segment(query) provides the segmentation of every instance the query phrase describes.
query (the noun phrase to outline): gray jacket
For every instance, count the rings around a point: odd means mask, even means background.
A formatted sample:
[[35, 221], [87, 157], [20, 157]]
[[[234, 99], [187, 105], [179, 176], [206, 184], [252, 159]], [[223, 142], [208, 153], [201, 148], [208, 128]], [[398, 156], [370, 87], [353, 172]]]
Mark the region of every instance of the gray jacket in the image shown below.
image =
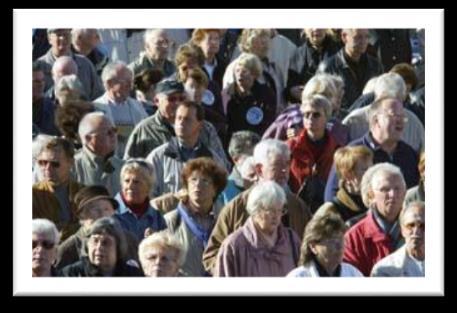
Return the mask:
[[398, 249], [398, 250], [382, 259], [376, 263], [371, 272], [371, 276], [386, 277], [421, 277], [425, 276], [425, 259], [422, 263], [423, 267], [418, 266], [418, 264], [410, 257], [406, 251], [406, 246], [404, 245]]

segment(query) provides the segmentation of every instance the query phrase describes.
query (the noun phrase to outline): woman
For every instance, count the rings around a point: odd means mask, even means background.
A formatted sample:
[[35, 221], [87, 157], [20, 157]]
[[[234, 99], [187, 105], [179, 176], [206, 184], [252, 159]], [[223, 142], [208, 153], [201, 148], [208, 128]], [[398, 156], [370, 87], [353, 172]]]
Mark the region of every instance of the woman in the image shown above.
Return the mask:
[[202, 257], [203, 251], [206, 246], [217, 217], [220, 207], [216, 202], [217, 197], [225, 187], [227, 179], [226, 171], [210, 158], [203, 157], [191, 160], [186, 163], [182, 171], [181, 177], [183, 184], [183, 188], [186, 192], [182, 194], [176, 209], [166, 214], [165, 219], [171, 233], [175, 235], [184, 246], [186, 250], [185, 260], [182, 269], [186, 276], [207, 276], [202, 264]]
[[420, 201], [425, 202], [425, 153], [426, 152], [422, 151], [419, 158], [418, 168], [420, 176], [420, 180], [418, 185], [409, 189], [406, 194], [404, 204], [406, 206], [411, 202], [416, 201]]
[[303, 114], [303, 119], [304, 129], [300, 131], [297, 137], [287, 140], [291, 151], [290, 175], [289, 184], [292, 191], [299, 194], [311, 207], [311, 211], [315, 212], [319, 206], [323, 203], [323, 198], [325, 186], [333, 161], [333, 155], [338, 146], [337, 142], [326, 128], [326, 124], [331, 115], [331, 104], [328, 99], [320, 95], [314, 95], [303, 100], [301, 110]]
[[324, 204], [310, 221], [306, 227], [301, 251], [300, 266], [296, 268], [287, 275], [289, 277], [349, 277], [354, 276], [359, 277], [363, 276], [358, 269], [348, 263], [342, 262], [344, 247], [344, 234], [347, 228], [338, 213], [333, 212], [328, 206], [332, 206], [332, 204]]
[[352, 219], [357, 216], [359, 216], [367, 211], [367, 209], [363, 203], [361, 195], [361, 182], [363, 175], [369, 167], [373, 166], [373, 152], [365, 146], [348, 146], [337, 149], [334, 155], [334, 161], [337, 174], [339, 178], [339, 189], [333, 201], [341, 218], [350, 226], [353, 224]]
[[122, 229], [117, 221], [111, 217], [105, 217], [96, 221], [91, 227], [83, 244], [83, 250], [84, 254], [79, 261], [67, 266], [62, 269], [63, 276], [70, 277], [95, 277], [99, 276], [110, 277], [139, 276], [143, 276], [142, 272], [136, 264], [132, 265], [127, 262], [127, 246], [125, 236]]
[[236, 82], [223, 92], [223, 101], [226, 112], [228, 125], [228, 137], [230, 138], [234, 132], [242, 130], [249, 130], [255, 132], [261, 136], [263, 133], [274, 120], [276, 116], [276, 101], [271, 89], [257, 81], [262, 72], [262, 66], [259, 58], [253, 54], [246, 53], [241, 55], [237, 60], [234, 72]]
[[34, 219], [32, 222], [32, 277], [43, 277], [58, 276], [58, 272], [53, 265], [56, 259], [57, 252], [57, 248], [60, 238], [57, 228], [54, 223], [46, 219]]
[[215, 276], [241, 277], [250, 276], [284, 276], [296, 266], [298, 259], [300, 240], [294, 231], [282, 225], [281, 218], [285, 213], [286, 195], [282, 188], [276, 183], [272, 181], [264, 181], [257, 184], [251, 191], [248, 197], [246, 209], [250, 216], [242, 227], [237, 230], [224, 240], [218, 253], [215, 271]]
[[129, 159], [123, 166], [120, 173], [121, 183], [121, 191], [114, 197], [119, 205], [119, 212], [115, 216], [119, 221], [123, 229], [131, 232], [136, 235], [138, 241], [141, 241], [145, 236], [146, 231], [159, 231], [166, 228], [166, 224], [160, 212], [153, 208], [150, 204], [149, 195], [153, 188], [154, 182], [154, 175], [152, 165], [148, 163], [143, 159]]
[[174, 277], [184, 275], [180, 271], [181, 266], [184, 264], [185, 258], [185, 249], [178, 239], [167, 231], [162, 231], [153, 234], [145, 238], [140, 244], [138, 249], [138, 253], [143, 271], [147, 277]]

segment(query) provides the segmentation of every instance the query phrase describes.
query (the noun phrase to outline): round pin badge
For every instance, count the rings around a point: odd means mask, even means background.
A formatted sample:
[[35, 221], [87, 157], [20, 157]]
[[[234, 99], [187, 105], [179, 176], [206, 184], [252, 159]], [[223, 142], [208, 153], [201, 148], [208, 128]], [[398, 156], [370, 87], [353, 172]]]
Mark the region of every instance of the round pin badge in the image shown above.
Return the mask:
[[205, 104], [207, 106], [212, 106], [214, 103], [215, 99], [214, 95], [210, 90], [206, 89], [203, 94], [202, 99], [203, 104]]
[[262, 122], [264, 115], [263, 111], [261, 108], [257, 107], [252, 107], [247, 111], [246, 115], [246, 119], [249, 124], [254, 125], [258, 125]]

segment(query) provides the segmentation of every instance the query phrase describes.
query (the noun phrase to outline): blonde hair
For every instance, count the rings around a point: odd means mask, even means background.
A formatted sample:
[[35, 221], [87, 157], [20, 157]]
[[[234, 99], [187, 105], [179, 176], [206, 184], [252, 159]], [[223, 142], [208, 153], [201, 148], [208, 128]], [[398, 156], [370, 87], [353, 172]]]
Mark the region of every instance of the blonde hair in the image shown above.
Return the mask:
[[185, 258], [185, 248], [179, 240], [167, 230], [162, 230], [164, 231], [156, 232], [142, 240], [138, 247], [138, 256], [142, 264], [145, 260], [145, 254], [147, 250], [153, 247], [160, 247], [164, 248], [168, 250], [173, 250], [175, 253], [177, 261], [180, 267], [184, 264]]
[[221, 30], [219, 29], [194, 29], [193, 34], [192, 32], [191, 42], [196, 45], [199, 45], [203, 40], [205, 37], [205, 35], [211, 32], [217, 32], [221, 38]]
[[271, 34], [271, 30], [269, 29], [244, 29], [241, 34], [239, 40], [239, 45], [242, 52], [251, 52], [252, 46], [253, 41], [258, 37], [264, 36], [268, 36], [270, 38]]
[[315, 94], [303, 99], [302, 100], [301, 110], [302, 110], [307, 106], [323, 110], [326, 118], [327, 120], [331, 117], [332, 113], [332, 105], [329, 99], [319, 94]]
[[348, 146], [342, 147], [336, 150], [334, 156], [334, 160], [337, 174], [340, 180], [344, 180], [348, 175], [353, 172], [358, 160], [373, 160], [373, 153], [370, 149], [362, 145], [358, 146]]
[[242, 67], [247, 69], [257, 78], [261, 76], [262, 72], [262, 64], [259, 58], [255, 55], [251, 53], [242, 53], [238, 58], [236, 62], [237, 65], [242, 66]]

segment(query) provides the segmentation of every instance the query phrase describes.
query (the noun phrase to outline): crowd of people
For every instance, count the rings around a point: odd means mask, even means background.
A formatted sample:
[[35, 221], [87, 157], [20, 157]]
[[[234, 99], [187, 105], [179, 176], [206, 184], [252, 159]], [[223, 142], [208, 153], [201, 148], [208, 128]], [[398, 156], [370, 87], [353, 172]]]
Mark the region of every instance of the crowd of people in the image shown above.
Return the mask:
[[411, 38], [424, 38], [423, 29], [33, 29], [32, 276], [103, 277], [304, 277], [425, 276], [425, 84], [423, 68], [424, 55], [419, 63], [412, 60]]

